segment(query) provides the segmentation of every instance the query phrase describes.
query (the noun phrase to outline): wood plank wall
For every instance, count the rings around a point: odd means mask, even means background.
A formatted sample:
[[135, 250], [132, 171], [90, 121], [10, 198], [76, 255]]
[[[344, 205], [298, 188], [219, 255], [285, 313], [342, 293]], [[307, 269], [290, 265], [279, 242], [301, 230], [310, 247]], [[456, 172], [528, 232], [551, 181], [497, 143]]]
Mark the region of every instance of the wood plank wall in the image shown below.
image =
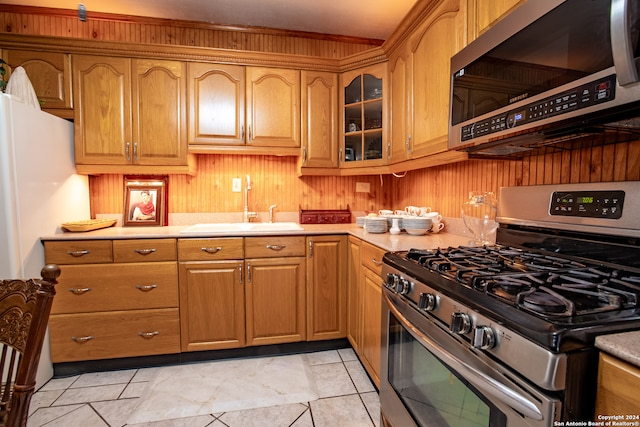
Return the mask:
[[21, 7], [0, 4], [0, 32], [16, 34], [66, 37], [99, 41], [117, 41], [141, 43], [179, 45], [302, 55], [339, 59], [380, 45], [383, 41], [345, 37], [324, 36], [316, 34], [277, 30], [218, 26], [211, 24], [186, 21], [176, 21], [116, 15], [98, 14], [88, 12], [87, 20], [83, 22], [78, 19], [77, 12], [45, 8]]

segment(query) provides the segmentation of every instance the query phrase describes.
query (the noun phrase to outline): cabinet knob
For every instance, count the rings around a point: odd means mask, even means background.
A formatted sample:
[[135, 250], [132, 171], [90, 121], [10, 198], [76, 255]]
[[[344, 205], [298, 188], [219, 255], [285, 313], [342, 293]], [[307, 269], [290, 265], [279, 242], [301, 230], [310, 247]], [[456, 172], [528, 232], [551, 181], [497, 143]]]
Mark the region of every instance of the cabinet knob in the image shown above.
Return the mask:
[[269, 249], [276, 251], [280, 251], [286, 248], [286, 245], [266, 245], [266, 248]]
[[90, 336], [76, 337], [75, 336], [71, 338], [74, 341], [78, 343], [84, 343], [93, 339], [94, 339], [94, 336], [88, 335]]
[[67, 254], [72, 256], [75, 257], [80, 257], [86, 255], [87, 255], [91, 252], [88, 250], [79, 250], [75, 251], [67, 251]]
[[157, 284], [153, 284], [149, 285], [136, 285], [135, 288], [145, 292], [153, 290], [153, 289], [157, 288]]
[[85, 287], [87, 288], [69, 288], [68, 290], [72, 293], [78, 295], [84, 294], [85, 293], [91, 291], [91, 288]]

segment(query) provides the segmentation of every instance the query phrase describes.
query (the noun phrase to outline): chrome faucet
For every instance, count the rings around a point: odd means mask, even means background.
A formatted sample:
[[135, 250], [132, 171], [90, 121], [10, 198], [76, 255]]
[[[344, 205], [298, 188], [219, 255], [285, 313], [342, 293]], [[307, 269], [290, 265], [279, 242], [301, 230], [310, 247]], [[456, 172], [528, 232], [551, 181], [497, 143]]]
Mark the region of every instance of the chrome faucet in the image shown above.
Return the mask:
[[269, 223], [273, 223], [274, 215], [274, 210], [277, 206], [278, 205], [274, 204], [269, 207]]
[[249, 209], [248, 193], [251, 189], [251, 183], [250, 176], [246, 174], [246, 183], [244, 193], [244, 203], [243, 218], [243, 222], [250, 222], [250, 219], [259, 217], [258, 216], [257, 212], [250, 212]]

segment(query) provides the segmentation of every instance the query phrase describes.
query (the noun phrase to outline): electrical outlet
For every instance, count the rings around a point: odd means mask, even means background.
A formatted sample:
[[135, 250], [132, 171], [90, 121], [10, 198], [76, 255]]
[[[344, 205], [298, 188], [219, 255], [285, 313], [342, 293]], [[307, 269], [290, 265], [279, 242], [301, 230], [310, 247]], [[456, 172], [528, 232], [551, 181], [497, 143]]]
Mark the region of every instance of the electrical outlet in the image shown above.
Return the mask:
[[232, 192], [241, 192], [241, 179], [239, 178], [233, 178], [232, 183]]
[[370, 191], [370, 183], [366, 182], [356, 182], [356, 190], [354, 190], [358, 193], [369, 193]]

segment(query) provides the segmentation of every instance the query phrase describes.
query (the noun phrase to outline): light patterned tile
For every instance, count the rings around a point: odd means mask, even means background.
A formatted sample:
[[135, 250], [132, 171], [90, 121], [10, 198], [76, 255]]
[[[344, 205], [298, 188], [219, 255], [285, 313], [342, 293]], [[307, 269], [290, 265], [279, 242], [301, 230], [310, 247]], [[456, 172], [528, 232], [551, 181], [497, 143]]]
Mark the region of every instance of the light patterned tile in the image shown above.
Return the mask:
[[134, 383], [129, 383], [125, 388], [123, 392], [119, 398], [124, 399], [137, 398], [142, 396], [149, 387], [149, 382], [138, 382]]
[[353, 349], [354, 348], [345, 348], [343, 349], [339, 349], [338, 352], [341, 358], [344, 362], [351, 361], [358, 361], [358, 359], [357, 355]]
[[291, 426], [292, 427], [314, 427], [310, 409], [308, 409], [296, 420], [294, 422]]
[[91, 405], [94, 409], [102, 418], [106, 420], [109, 425], [113, 427], [120, 427], [126, 425], [127, 419], [138, 404], [138, 399], [123, 399], [119, 400], [113, 400], [91, 403]]
[[346, 368], [356, 388], [359, 393], [375, 391], [375, 388], [364, 368], [359, 361], [351, 361], [349, 362], [344, 362]]
[[301, 404], [292, 404], [290, 405], [283, 405], [239, 411], [228, 412], [221, 415], [218, 419], [230, 427], [288, 427], [300, 417], [303, 413], [309, 409], [308, 406]]
[[372, 427], [373, 425], [368, 413], [358, 395], [343, 396], [328, 398], [310, 402], [313, 425], [316, 427], [334, 427], [338, 426], [361, 427]]
[[127, 424], [127, 427], [205, 427], [216, 426], [221, 427], [226, 426], [222, 423], [216, 424], [212, 423], [215, 419], [210, 415], [203, 415], [201, 416], [189, 417], [185, 418], [164, 420], [144, 423], [136, 424]]
[[[111, 427], [88, 405], [82, 405], [77, 408], [60, 416], [53, 419], [46, 423], [46, 427]], [[33, 427], [30, 423], [27, 427]]]
[[41, 391], [34, 393], [31, 400], [29, 408], [29, 413], [30, 415], [38, 409], [38, 408], [51, 406], [54, 401], [62, 394], [64, 390], [53, 390], [51, 391]]
[[126, 384], [117, 384], [115, 385], [108, 385], [91, 387], [67, 389], [54, 403], [54, 406], [103, 401], [108, 400], [116, 400], [125, 388]]
[[314, 365], [310, 367], [311, 376], [316, 386], [317, 391], [320, 398], [326, 397], [339, 396], [356, 393], [356, 389], [343, 363], [333, 363], [329, 364]]
[[79, 378], [79, 374], [78, 376], [74, 376], [62, 378], [52, 378], [37, 391], [64, 390], [68, 388]]
[[34, 413], [29, 415], [27, 427], [38, 427], [43, 426], [50, 422], [59, 418], [78, 409], [84, 405], [69, 405], [67, 406], [61, 406], [40, 408], [36, 409]]
[[99, 372], [83, 374], [69, 387], [74, 388], [91, 387], [105, 385], [129, 383], [136, 372], [135, 368], [134, 370], [125, 370], [117, 371]]
[[366, 408], [376, 427], [380, 427], [380, 402], [379, 395], [377, 392], [361, 393], [360, 396]]
[[334, 363], [341, 362], [342, 360], [338, 354], [337, 350], [327, 350], [329, 351], [324, 351], [309, 353], [305, 354], [306, 359], [308, 364], [312, 366], [321, 364]]
[[162, 367], [153, 367], [151, 368], [144, 368], [138, 369], [134, 376], [131, 380], [131, 382], [144, 382], [151, 381]]

